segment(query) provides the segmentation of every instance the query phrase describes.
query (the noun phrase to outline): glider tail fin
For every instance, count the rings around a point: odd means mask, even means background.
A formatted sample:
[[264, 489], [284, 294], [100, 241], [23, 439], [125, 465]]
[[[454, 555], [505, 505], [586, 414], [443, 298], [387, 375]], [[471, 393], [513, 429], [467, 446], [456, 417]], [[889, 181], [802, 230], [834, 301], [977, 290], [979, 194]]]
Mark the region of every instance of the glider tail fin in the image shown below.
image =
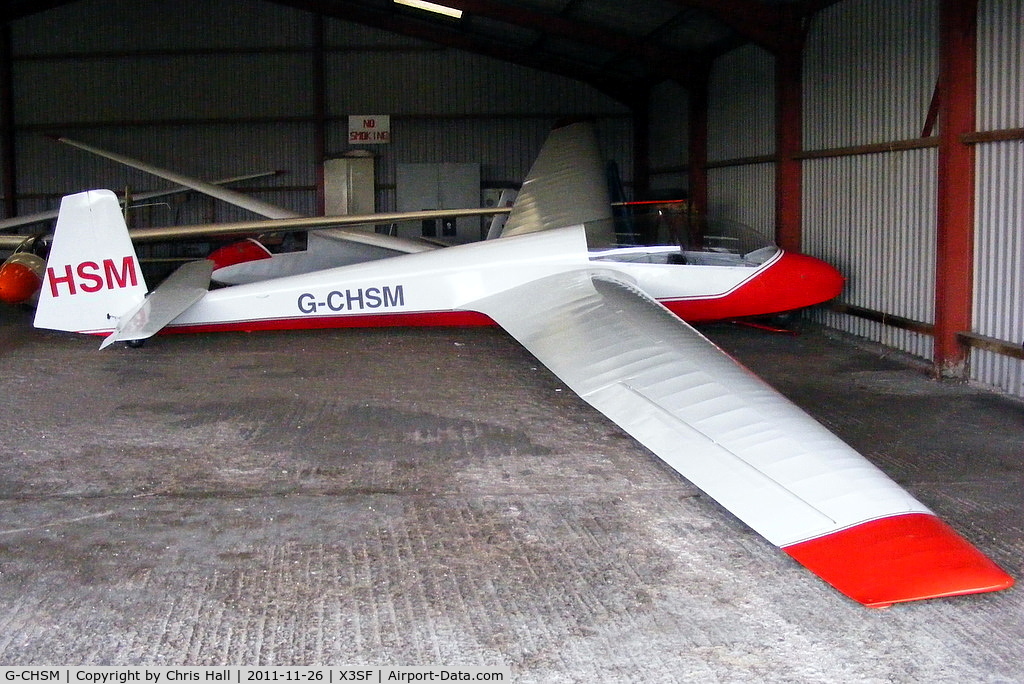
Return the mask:
[[34, 321], [35, 327], [92, 334], [105, 334], [115, 329], [119, 317], [136, 309], [146, 296], [147, 287], [116, 196], [108, 190], [94, 190], [64, 197], [61, 204]]
[[594, 129], [589, 123], [572, 123], [553, 130], [542, 147], [519, 192], [500, 234], [505, 237], [584, 224], [587, 228], [588, 240], [592, 246], [615, 245], [615, 236], [605, 174]]

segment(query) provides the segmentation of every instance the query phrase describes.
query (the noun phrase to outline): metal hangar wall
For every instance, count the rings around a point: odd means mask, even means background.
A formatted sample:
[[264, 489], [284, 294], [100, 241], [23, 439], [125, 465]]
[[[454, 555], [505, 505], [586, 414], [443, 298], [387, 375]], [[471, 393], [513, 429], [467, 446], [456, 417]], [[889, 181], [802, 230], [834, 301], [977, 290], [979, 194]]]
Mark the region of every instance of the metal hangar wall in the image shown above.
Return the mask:
[[[738, 220], [836, 264], [849, 278], [842, 301], [813, 315], [827, 325], [933, 361], [938, 372], [964, 377], [1024, 398], [1024, 182], [1024, 90], [1024, 0], [848, 0], [815, 2], [800, 26], [799, 50], [755, 39], [721, 52], [699, 73], [653, 82], [641, 108], [577, 80], [268, 1], [79, 0], [26, 15], [6, 24], [4, 36], [10, 91], [0, 105], [14, 132], [2, 162], [17, 185], [3, 188], [7, 211], [25, 213], [52, 207], [61, 194], [89, 187], [150, 188], [153, 180], [53, 142], [45, 133], [68, 135], [205, 178], [280, 168], [288, 173], [244, 188], [304, 213], [319, 211], [319, 160], [348, 151], [347, 118], [350, 114], [389, 114], [392, 120], [393, 144], [371, 148], [378, 156], [378, 209], [394, 209], [395, 165], [406, 162], [478, 162], [485, 188], [518, 183], [553, 121], [569, 115], [596, 119], [606, 158], [616, 162], [626, 184], [660, 194], [689, 190], [715, 215]], [[196, 198], [151, 209], [142, 219], [154, 224], [234, 219], [239, 211]], [[730, 6], [775, 7], [752, 0]], [[714, 3], [680, 2], [705, 9]], [[972, 100], [972, 112], [955, 103]]]
[[[378, 210], [394, 210], [395, 165], [404, 162], [480, 162], [484, 187], [519, 183], [553, 123], [564, 116], [594, 117], [608, 147], [606, 153], [628, 174], [633, 164], [629, 109], [590, 86], [565, 78], [265, 1], [81, 0], [21, 18], [10, 25], [16, 141], [18, 213], [51, 208], [62, 193], [80, 190], [84, 184], [116, 188], [150, 188], [159, 182], [55, 143], [46, 134], [65, 135], [190, 174], [212, 179], [257, 170], [283, 170], [286, 174], [248, 189], [302, 213], [318, 213], [318, 161], [359, 147], [377, 154]], [[390, 145], [350, 145], [347, 139], [348, 115], [390, 114], [392, 133]], [[162, 222], [233, 218], [237, 210], [200, 200], [151, 221]]]
[[[800, 164], [801, 250], [836, 264], [848, 279], [841, 301], [812, 314], [822, 323], [935, 362], [936, 372], [946, 372], [1024, 398], [1024, 143], [1024, 2], [1020, 0], [980, 0], [976, 3], [947, 0], [848, 0], [821, 9], [807, 23], [802, 57], [800, 151], [792, 155]], [[776, 56], [750, 43], [714, 60], [707, 83], [707, 203], [711, 214], [743, 221], [770, 235], [779, 219], [772, 201], [777, 199], [778, 133]], [[958, 306], [968, 318], [951, 332], [964, 360], [950, 369], [936, 349], [937, 310], [952, 296], [968, 300]], [[950, 240], [940, 232], [940, 200], [959, 209], [974, 207], [953, 248], [960, 281], [942, 290], [938, 282], [951, 267], [939, 250]], [[941, 144], [966, 150], [973, 161], [974, 184], [939, 191]], [[653, 90], [654, 116], [686, 122], [692, 94], [663, 83]], [[951, 132], [951, 142], [943, 143], [942, 97], [976, 102], [973, 126]], [[693, 159], [684, 151], [671, 157], [652, 155], [652, 186], [671, 185], [686, 177]], [[974, 61], [973, 99], [965, 97], [939, 78], [945, 49], [947, 60]], [[959, 20], [948, 15], [965, 9], [971, 16], [958, 19], [969, 28], [953, 26], [954, 40], [974, 43], [973, 55], [953, 54], [942, 28]], [[668, 125], [653, 123], [652, 130], [660, 131]]]

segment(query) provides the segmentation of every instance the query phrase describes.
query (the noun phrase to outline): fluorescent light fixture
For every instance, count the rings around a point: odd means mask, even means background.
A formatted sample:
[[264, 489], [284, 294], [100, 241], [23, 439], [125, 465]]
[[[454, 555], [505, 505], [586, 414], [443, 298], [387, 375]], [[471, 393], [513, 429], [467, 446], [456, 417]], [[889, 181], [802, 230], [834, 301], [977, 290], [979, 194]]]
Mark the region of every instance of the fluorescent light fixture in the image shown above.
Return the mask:
[[457, 9], [424, 0], [393, 0], [398, 4], [408, 6], [458, 19], [462, 18], [462, 10]]

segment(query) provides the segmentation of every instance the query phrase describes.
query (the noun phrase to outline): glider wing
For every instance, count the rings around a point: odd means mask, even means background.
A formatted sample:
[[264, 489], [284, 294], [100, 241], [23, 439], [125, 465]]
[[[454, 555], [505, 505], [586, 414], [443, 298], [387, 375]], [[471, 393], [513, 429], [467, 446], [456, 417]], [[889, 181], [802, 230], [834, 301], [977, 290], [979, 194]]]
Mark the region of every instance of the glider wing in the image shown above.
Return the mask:
[[478, 301], [473, 307], [494, 319], [579, 395], [769, 541], [778, 546], [847, 596], [867, 605], [880, 606], [903, 601], [995, 590], [1010, 586], [1013, 580], [871, 463], [693, 329], [614, 273], [579, 269], [545, 278]]
[[292, 211], [257, 199], [224, 187], [169, 170], [123, 155], [111, 152], [65, 137], [57, 137], [59, 141], [91, 153], [160, 177], [171, 182], [194, 190], [229, 203], [270, 219], [296, 218], [302, 215]]

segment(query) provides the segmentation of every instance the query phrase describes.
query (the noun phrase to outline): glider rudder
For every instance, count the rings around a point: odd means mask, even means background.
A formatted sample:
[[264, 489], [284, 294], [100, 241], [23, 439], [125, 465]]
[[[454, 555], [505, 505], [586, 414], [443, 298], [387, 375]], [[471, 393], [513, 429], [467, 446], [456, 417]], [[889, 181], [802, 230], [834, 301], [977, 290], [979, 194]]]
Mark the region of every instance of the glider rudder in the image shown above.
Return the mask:
[[92, 190], [64, 197], [61, 203], [35, 317], [34, 327], [91, 334], [105, 334], [114, 329], [120, 316], [136, 307], [145, 298], [147, 287], [116, 196], [110, 190]]

